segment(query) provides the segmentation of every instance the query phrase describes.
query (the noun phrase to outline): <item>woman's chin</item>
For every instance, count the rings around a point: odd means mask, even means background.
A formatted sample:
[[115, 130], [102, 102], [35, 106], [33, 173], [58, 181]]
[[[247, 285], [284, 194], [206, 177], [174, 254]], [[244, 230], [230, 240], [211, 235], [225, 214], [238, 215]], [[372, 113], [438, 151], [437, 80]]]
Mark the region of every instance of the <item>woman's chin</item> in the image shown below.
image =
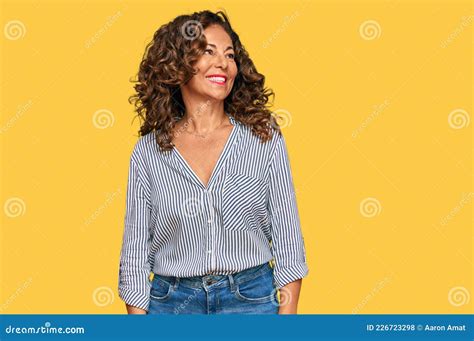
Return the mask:
[[209, 93], [208, 96], [209, 100], [214, 101], [222, 101], [229, 95], [223, 92], [221, 93]]

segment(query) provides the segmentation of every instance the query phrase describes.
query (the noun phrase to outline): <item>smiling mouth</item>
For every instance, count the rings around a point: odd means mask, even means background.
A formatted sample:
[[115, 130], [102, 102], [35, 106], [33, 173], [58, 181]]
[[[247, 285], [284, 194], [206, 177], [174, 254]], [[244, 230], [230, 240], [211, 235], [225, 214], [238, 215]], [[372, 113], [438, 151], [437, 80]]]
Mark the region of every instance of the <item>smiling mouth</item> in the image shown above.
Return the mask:
[[226, 81], [226, 78], [217, 76], [212, 76], [210, 77], [206, 77], [210, 82], [216, 84], [221, 85], [225, 85]]

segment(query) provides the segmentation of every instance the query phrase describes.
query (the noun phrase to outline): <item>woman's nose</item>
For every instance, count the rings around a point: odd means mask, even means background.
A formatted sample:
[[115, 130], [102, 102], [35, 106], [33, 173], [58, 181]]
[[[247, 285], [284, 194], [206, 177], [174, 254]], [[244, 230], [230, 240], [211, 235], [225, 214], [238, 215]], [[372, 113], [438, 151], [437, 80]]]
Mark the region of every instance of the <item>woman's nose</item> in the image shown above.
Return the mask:
[[219, 54], [215, 57], [217, 58], [216, 62], [216, 66], [221, 66], [222, 68], [226, 68], [227, 66], [227, 61], [225, 57], [225, 56]]

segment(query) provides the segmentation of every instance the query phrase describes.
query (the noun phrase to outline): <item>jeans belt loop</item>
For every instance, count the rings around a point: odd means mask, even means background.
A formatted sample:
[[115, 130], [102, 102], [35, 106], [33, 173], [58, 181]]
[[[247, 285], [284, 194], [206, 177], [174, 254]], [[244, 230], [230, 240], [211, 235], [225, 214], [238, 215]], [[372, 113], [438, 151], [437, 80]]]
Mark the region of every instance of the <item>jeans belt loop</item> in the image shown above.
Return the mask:
[[236, 285], [234, 280], [234, 276], [231, 274], [229, 274], [228, 277], [230, 285], [230, 289], [233, 294], [236, 290]]
[[179, 277], [175, 277], [173, 287], [174, 290], [176, 290], [178, 286], [180, 279]]

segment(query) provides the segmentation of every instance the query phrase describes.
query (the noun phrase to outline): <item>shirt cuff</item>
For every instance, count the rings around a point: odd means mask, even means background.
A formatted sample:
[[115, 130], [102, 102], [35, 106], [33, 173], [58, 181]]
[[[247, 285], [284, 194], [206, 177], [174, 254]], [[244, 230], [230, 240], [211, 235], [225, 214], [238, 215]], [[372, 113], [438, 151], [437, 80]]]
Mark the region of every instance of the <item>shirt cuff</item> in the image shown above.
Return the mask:
[[128, 305], [143, 309], [147, 311], [148, 311], [149, 304], [150, 300], [149, 294], [145, 294], [141, 292], [134, 291], [125, 289], [119, 289], [119, 297]]
[[274, 270], [274, 279], [277, 289], [279, 289], [292, 282], [302, 278], [308, 275], [309, 269], [307, 263], [299, 263], [289, 267], [278, 268], [277, 265]]

